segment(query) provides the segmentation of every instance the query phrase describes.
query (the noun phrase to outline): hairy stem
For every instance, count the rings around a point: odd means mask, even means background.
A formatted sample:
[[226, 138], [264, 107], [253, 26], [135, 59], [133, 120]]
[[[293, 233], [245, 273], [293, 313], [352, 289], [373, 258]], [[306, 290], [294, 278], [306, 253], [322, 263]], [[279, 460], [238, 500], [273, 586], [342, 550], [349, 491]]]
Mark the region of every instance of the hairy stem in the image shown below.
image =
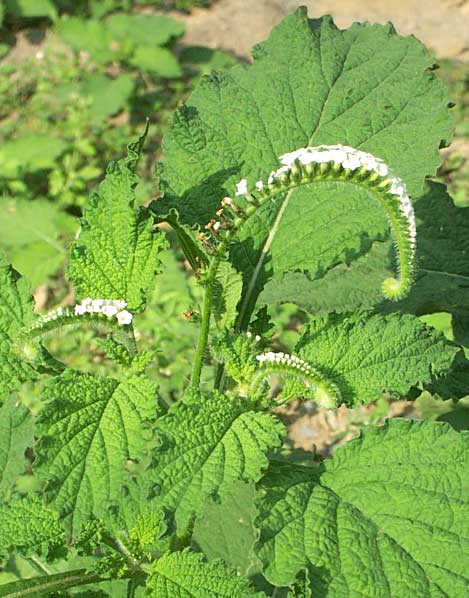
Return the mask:
[[207, 345], [210, 326], [214, 286], [214, 282], [217, 270], [221, 260], [221, 254], [227, 246], [223, 243], [218, 254], [214, 258], [211, 263], [208, 272], [205, 287], [204, 300], [201, 318], [201, 322], [198, 341], [190, 385], [194, 388], [198, 388], [200, 384], [200, 379], [205, 352]]
[[95, 573], [88, 572], [86, 569], [78, 569], [67, 572], [15, 581], [0, 586], [2, 596], [6, 598], [20, 598], [30, 596], [43, 596], [62, 591], [74, 587], [108, 580]]

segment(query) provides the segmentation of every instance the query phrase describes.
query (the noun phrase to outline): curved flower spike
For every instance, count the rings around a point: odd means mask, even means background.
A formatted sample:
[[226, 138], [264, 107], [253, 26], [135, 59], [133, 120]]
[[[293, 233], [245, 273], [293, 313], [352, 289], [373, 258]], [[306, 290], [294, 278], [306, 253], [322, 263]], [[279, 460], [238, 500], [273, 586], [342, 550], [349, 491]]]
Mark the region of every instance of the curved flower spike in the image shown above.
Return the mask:
[[[234, 220], [221, 237], [219, 253], [225, 250], [226, 244], [247, 219], [261, 206], [274, 196], [300, 185], [309, 184], [322, 180], [346, 181], [366, 189], [383, 205], [395, 236], [398, 264], [398, 277], [385, 279], [381, 288], [385, 297], [392, 300], [399, 300], [407, 294], [411, 287], [415, 273], [416, 225], [414, 210], [404, 182], [394, 174], [383, 160], [353, 147], [338, 144], [300, 148], [279, 157], [280, 167], [268, 176], [267, 182], [259, 181], [255, 183], [255, 191], [249, 191], [247, 180], [243, 179], [236, 185], [237, 189], [236, 196], [243, 196], [249, 204], [245, 210], [232, 199], [229, 206]], [[217, 231], [225, 227], [221, 222]]]

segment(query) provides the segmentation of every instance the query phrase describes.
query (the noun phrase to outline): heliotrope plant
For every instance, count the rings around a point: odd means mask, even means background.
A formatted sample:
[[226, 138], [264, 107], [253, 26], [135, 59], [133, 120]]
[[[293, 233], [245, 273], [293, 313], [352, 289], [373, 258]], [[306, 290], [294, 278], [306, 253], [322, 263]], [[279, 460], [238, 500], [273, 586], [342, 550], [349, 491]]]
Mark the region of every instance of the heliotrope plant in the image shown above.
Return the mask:
[[[356, 24], [342, 32], [328, 17], [310, 20], [302, 8], [283, 20], [254, 52], [254, 64], [207, 76], [175, 115], [163, 143], [163, 162], [156, 168], [162, 197], [147, 207], [134, 205], [135, 165], [144, 139], [130, 146], [127, 157], [109, 166], [105, 179], [87, 203], [79, 235], [71, 247], [67, 276], [76, 291], [77, 303], [36, 317], [26, 281], [3, 260], [0, 264], [0, 428], [0, 556], [35, 566], [38, 575], [0, 585], [0, 596], [138, 596], [204, 598], [252, 596], [406, 598], [469, 597], [469, 435], [441, 422], [391, 419], [382, 427], [369, 427], [324, 462], [284, 445], [286, 431], [273, 409], [295, 398], [313, 399], [325, 409], [372, 403], [386, 392], [396, 398], [415, 397], [425, 389], [456, 400], [468, 392], [469, 368], [463, 349], [418, 317], [436, 311], [450, 312], [460, 321], [469, 315], [467, 214], [454, 206], [443, 186], [427, 181], [439, 164], [438, 148], [449, 141], [452, 129], [447, 92], [434, 74], [433, 59], [415, 38], [398, 36], [391, 25]], [[138, 322], [162, 266], [161, 255], [168, 246], [160, 222], [171, 225], [204, 293], [198, 316], [199, 336], [185, 395], [169, 408], [148, 368], [158, 347], [143, 346]], [[45, 339], [72, 326], [97, 328], [112, 376], [74, 370], [52, 356]], [[289, 300], [311, 314], [292, 354], [277, 345], [267, 310]], [[39, 384], [42, 402], [33, 415], [21, 401], [24, 382]], [[36, 482], [30, 493], [15, 483], [25, 470], [25, 451]]]

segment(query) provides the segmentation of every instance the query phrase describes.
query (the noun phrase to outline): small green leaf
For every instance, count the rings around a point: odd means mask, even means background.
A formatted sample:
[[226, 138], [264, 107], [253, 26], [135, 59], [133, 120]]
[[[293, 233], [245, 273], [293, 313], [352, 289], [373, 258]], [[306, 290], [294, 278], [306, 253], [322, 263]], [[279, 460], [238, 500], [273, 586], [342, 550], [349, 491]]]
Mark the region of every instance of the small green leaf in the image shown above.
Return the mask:
[[130, 62], [134, 67], [154, 74], [159, 77], [171, 79], [181, 77], [182, 71], [177, 59], [171, 51], [165, 48], [139, 45], [131, 58]]
[[4, 401], [10, 392], [18, 388], [26, 380], [35, 378], [35, 373], [31, 366], [18, 358], [12, 347], [20, 329], [24, 326], [30, 325], [34, 318], [33, 313], [33, 301], [29, 291], [29, 286], [7, 262], [0, 251], [0, 402]]
[[428, 327], [415, 316], [392, 314], [387, 316], [359, 313], [352, 315], [333, 315], [324, 319], [313, 320], [307, 327], [297, 346], [295, 353], [321, 370], [327, 379], [335, 383], [341, 392], [342, 400], [349, 404], [370, 402], [377, 399], [385, 391], [404, 395], [414, 385], [428, 383], [449, 370], [456, 355], [461, 349], [446, 339], [442, 333]]
[[153, 466], [148, 475], [157, 503], [174, 512], [178, 529], [184, 529], [194, 513], [200, 515], [209, 496], [222, 492], [227, 485], [237, 480], [258, 481], [262, 471], [268, 464], [266, 452], [279, 446], [284, 432], [283, 425], [268, 414], [256, 412], [247, 399], [233, 398], [216, 393], [210, 396], [192, 395], [174, 407], [158, 421], [157, 431], [161, 439], [161, 446], [154, 451]]
[[91, 102], [90, 109], [91, 115], [97, 119], [102, 120], [122, 110], [126, 105], [133, 92], [135, 85], [132, 75], [128, 74], [122, 74], [114, 80], [100, 73], [93, 73], [84, 78], [81, 89], [84, 96], [89, 98]]
[[214, 284], [214, 289], [212, 301], [212, 308], [215, 321], [220, 331], [226, 328], [230, 328], [234, 325], [237, 314], [237, 305], [240, 299], [242, 290], [242, 276], [227, 262], [221, 262], [217, 272]]
[[111, 62], [119, 57], [119, 50], [113, 46], [113, 37], [112, 33], [104, 23], [100, 21], [91, 19], [84, 19], [77, 17], [63, 17], [58, 22], [56, 26], [56, 30], [61, 39], [72, 47], [76, 52], [83, 51], [88, 53], [95, 62], [105, 64]]
[[5, 0], [5, 11], [17, 17], [25, 18], [48, 17], [53, 21], [57, 19], [57, 11], [52, 0]]
[[314, 598], [342, 598], [352, 596], [434, 598], [438, 597], [467, 598], [469, 583], [468, 571], [469, 549], [468, 489], [469, 479], [469, 434], [455, 432], [448, 424], [389, 419], [383, 428], [367, 428], [359, 438], [338, 449], [331, 460], [326, 461], [320, 468], [286, 464], [274, 465], [262, 484], [265, 494], [260, 505], [261, 515], [257, 522], [261, 528], [258, 553], [265, 566], [264, 573], [271, 583], [282, 586], [293, 583], [298, 572], [308, 566]]
[[106, 177], [99, 187], [97, 192], [91, 196], [85, 208], [80, 235], [71, 248], [71, 256], [67, 276], [74, 284], [80, 298], [88, 297], [110, 299], [125, 299], [131, 312], [141, 312], [145, 306], [147, 288], [152, 286], [155, 274], [160, 266], [158, 255], [167, 245], [162, 233], [153, 231], [153, 218], [146, 207], [135, 207], [135, 187], [139, 181], [133, 170], [141, 150], [142, 138], [138, 143], [129, 146], [128, 157], [108, 165]]
[[10, 504], [0, 506], [0, 555], [4, 556], [16, 551], [27, 555], [32, 554], [49, 555], [55, 550], [64, 546], [66, 538], [65, 530], [59, 522], [57, 513], [47, 507], [37, 498], [16, 499]]
[[43, 390], [43, 398], [48, 401], [41, 411], [38, 423], [41, 436], [37, 448], [36, 468], [40, 476], [48, 481], [46, 495], [74, 533], [78, 532], [83, 522], [92, 515], [105, 517], [110, 502], [118, 500], [127, 477], [125, 466], [128, 459], [138, 460], [145, 454], [151, 434], [149, 424], [156, 416], [157, 405], [155, 384], [147, 378], [135, 375], [124, 378], [119, 382], [109, 378], [101, 378], [67, 369], [64, 374], [50, 381]]
[[265, 594], [256, 592], [250, 587], [247, 578], [237, 577], [233, 571], [228, 570], [221, 560], [208, 563], [204, 561], [203, 555], [186, 550], [182, 552], [166, 553], [152, 565], [152, 572], [147, 583], [147, 588], [152, 591], [148, 595], [154, 598], [205, 598], [243, 598], [248, 597], [265, 598]]
[[0, 167], [2, 172], [2, 176], [9, 178], [17, 178], [26, 173], [54, 168], [56, 159], [61, 155], [66, 148], [66, 141], [56, 138], [48, 134], [27, 134], [19, 138], [2, 143], [0, 150]]
[[108, 17], [105, 22], [107, 27], [112, 33], [114, 39], [124, 42], [132, 41], [136, 46], [142, 45], [147, 46], [161, 46], [166, 44], [173, 39], [181, 36], [185, 30], [184, 24], [166, 15], [141, 15], [117, 13]]
[[32, 447], [34, 443], [34, 426], [30, 411], [24, 407], [21, 403], [18, 403], [14, 397], [11, 397], [0, 409], [0, 497], [13, 486], [18, 476], [22, 474], [26, 466], [25, 451], [28, 447]]

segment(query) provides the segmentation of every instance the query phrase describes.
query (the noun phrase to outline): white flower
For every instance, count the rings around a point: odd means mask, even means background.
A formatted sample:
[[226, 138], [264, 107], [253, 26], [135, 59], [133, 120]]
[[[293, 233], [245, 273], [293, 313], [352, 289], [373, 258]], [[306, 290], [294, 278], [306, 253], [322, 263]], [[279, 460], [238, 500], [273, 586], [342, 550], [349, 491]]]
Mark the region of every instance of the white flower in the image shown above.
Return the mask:
[[119, 309], [125, 309], [127, 306], [127, 302], [124, 300], [116, 300], [115, 302], [114, 300], [114, 305]]
[[237, 196], [241, 196], [247, 194], [248, 192], [247, 184], [247, 180], [245, 179], [241, 179], [241, 181], [236, 185], [237, 191], [235, 195]]
[[104, 300], [102, 299], [94, 299], [92, 302], [90, 307], [88, 311], [92, 312], [93, 313], [100, 313], [104, 304]]
[[118, 313], [118, 309], [116, 305], [112, 304], [107, 304], [109, 305], [104, 305], [101, 310], [101, 311], [105, 316], [110, 317], [114, 316]]
[[88, 308], [92, 304], [93, 300], [92, 298], [88, 297], [81, 302], [82, 307]]
[[127, 325], [131, 323], [133, 318], [132, 314], [126, 310], [122, 311], [117, 314], [117, 320], [120, 326], [121, 325]]
[[343, 167], [351, 170], [355, 170], [361, 167], [361, 162], [358, 156], [357, 156], [352, 153], [348, 153], [346, 158], [342, 163]]
[[379, 162], [377, 165], [376, 169], [375, 169], [377, 173], [381, 176], [387, 176], [389, 172], [389, 169], [387, 165], [383, 162]]
[[77, 304], [79, 305], [75, 305], [74, 311], [75, 315], [82, 315], [86, 313], [87, 311], [87, 307], [82, 304]]
[[256, 187], [258, 191], [262, 191], [264, 186], [263, 182], [261, 181], [257, 181], [255, 184]]

